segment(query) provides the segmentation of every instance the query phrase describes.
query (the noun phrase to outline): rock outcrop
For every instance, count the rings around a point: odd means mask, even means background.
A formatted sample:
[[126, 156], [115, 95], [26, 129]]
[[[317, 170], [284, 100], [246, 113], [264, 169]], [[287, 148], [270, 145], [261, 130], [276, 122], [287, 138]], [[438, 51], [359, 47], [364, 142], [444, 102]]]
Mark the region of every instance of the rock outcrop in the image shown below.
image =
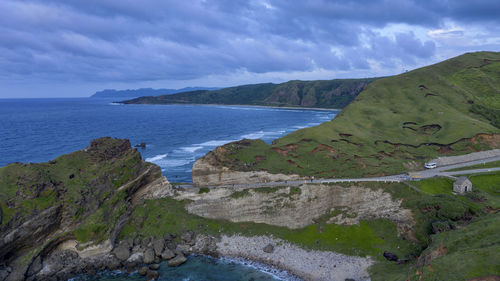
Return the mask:
[[[0, 264], [1, 280], [17, 281], [28, 278], [37, 280], [58, 279], [66, 279], [71, 273], [92, 270], [114, 269], [120, 266], [121, 261], [130, 259], [130, 250], [126, 244], [121, 243], [113, 250], [114, 243], [135, 204], [143, 199], [164, 197], [172, 194], [172, 187], [161, 174], [161, 169], [155, 165], [142, 160], [140, 153], [131, 147], [128, 140], [113, 139], [108, 137], [95, 140], [86, 149], [62, 156], [47, 163], [33, 164], [14, 163], [0, 169], [0, 204], [2, 219], [0, 225]], [[151, 259], [151, 250], [143, 257]]]

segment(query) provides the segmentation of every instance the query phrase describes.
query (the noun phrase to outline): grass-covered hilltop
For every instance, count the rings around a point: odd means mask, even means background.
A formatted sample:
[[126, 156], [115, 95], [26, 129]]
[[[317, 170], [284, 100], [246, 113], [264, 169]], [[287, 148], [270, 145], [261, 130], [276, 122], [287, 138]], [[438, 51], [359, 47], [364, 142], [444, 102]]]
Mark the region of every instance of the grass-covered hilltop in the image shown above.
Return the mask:
[[281, 106], [297, 107], [344, 108], [351, 101], [370, 83], [376, 79], [369, 79], [344, 79], [309, 81], [291, 81], [279, 84], [268, 83], [238, 86], [214, 90], [203, 90], [186, 92], [175, 94], [154, 97], [152, 96], [143, 97], [121, 102], [125, 104], [209, 104], [242, 105]]
[[388, 175], [421, 168], [424, 161], [443, 155], [454, 155], [500, 147], [500, 53], [492, 52], [478, 52], [465, 54], [440, 63], [390, 77], [379, 79], [371, 83], [346, 107], [331, 121], [312, 128], [302, 129], [276, 140], [270, 145], [259, 140], [231, 143], [219, 148], [206, 156], [212, 162], [236, 171], [253, 171], [264, 170], [271, 173], [296, 174], [303, 176], [328, 177], [342, 177]]

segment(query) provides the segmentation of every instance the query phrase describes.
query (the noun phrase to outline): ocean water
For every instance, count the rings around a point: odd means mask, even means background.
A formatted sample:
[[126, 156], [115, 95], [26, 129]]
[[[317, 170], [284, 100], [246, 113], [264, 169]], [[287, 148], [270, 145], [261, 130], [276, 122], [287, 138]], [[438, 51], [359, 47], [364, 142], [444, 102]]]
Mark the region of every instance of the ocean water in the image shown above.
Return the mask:
[[[274, 139], [301, 128], [313, 126], [334, 118], [336, 111], [323, 111], [236, 106], [166, 105], [119, 105], [108, 99], [77, 98], [79, 99], [0, 99], [0, 167], [13, 162], [45, 162], [63, 154], [85, 148], [92, 139], [105, 136], [130, 139], [132, 145], [144, 142], [148, 145], [145, 149], [138, 149], [146, 160], [158, 164], [171, 182], [191, 182], [191, 169], [194, 161], [219, 145], [244, 138], [254, 139], [260, 138], [269, 143]], [[270, 280], [295, 280], [290, 275], [266, 267], [204, 257], [190, 257], [187, 263], [177, 268], [170, 268], [164, 264], [161, 268], [161, 280], [179, 280], [194, 281], [217, 280], [247, 281]], [[145, 280], [137, 274], [124, 274], [116, 272], [103, 272], [97, 277], [81, 276], [79, 280]]]
[[15, 162], [45, 162], [63, 154], [85, 148], [92, 139], [105, 136], [130, 139], [132, 145], [144, 142], [148, 145], [145, 149], [138, 149], [146, 160], [161, 166], [164, 175], [172, 182], [191, 182], [191, 171], [194, 161], [220, 145], [244, 138], [255, 139], [259, 138], [269, 143], [275, 139], [298, 129], [317, 125], [334, 118], [336, 111], [317, 111], [313, 110], [268, 108], [243, 106], [165, 105], [121, 105], [114, 103], [112, 99], [72, 98], [74, 99], [0, 99], [0, 166]]

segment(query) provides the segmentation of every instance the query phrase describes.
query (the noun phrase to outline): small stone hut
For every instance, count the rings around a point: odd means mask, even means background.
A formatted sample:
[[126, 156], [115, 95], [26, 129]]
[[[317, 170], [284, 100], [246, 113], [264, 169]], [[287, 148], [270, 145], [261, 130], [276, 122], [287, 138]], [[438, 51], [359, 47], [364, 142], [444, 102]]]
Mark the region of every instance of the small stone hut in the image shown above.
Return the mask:
[[472, 191], [472, 184], [470, 180], [466, 177], [465, 176], [461, 176], [454, 182], [453, 187], [453, 191], [457, 193], [464, 193]]

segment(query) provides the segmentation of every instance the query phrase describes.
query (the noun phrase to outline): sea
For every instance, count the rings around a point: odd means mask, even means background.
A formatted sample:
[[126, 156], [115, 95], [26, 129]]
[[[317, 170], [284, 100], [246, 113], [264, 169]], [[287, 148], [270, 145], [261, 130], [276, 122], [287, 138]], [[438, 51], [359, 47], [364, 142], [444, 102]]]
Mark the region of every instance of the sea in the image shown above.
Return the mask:
[[[197, 105], [125, 105], [117, 103], [115, 99], [89, 98], [53, 98], [51, 99], [0, 99], [0, 167], [12, 162], [35, 163], [48, 161], [61, 155], [86, 148], [92, 139], [106, 136], [129, 139], [133, 146], [145, 142], [146, 148], [138, 148], [144, 159], [160, 166], [164, 175], [172, 182], [192, 183], [191, 170], [195, 161], [216, 147], [232, 141], [244, 139], [261, 139], [269, 143], [273, 140], [296, 130], [317, 125], [333, 119], [339, 111], [329, 110], [293, 109], [249, 106]], [[193, 281], [212, 280], [291, 280], [283, 273], [278, 274], [267, 267], [245, 264], [241, 262], [215, 259], [207, 257], [190, 257], [187, 264], [173, 270], [164, 265], [161, 280], [189, 280]], [[108, 272], [86, 280], [144, 280], [142, 276]]]

